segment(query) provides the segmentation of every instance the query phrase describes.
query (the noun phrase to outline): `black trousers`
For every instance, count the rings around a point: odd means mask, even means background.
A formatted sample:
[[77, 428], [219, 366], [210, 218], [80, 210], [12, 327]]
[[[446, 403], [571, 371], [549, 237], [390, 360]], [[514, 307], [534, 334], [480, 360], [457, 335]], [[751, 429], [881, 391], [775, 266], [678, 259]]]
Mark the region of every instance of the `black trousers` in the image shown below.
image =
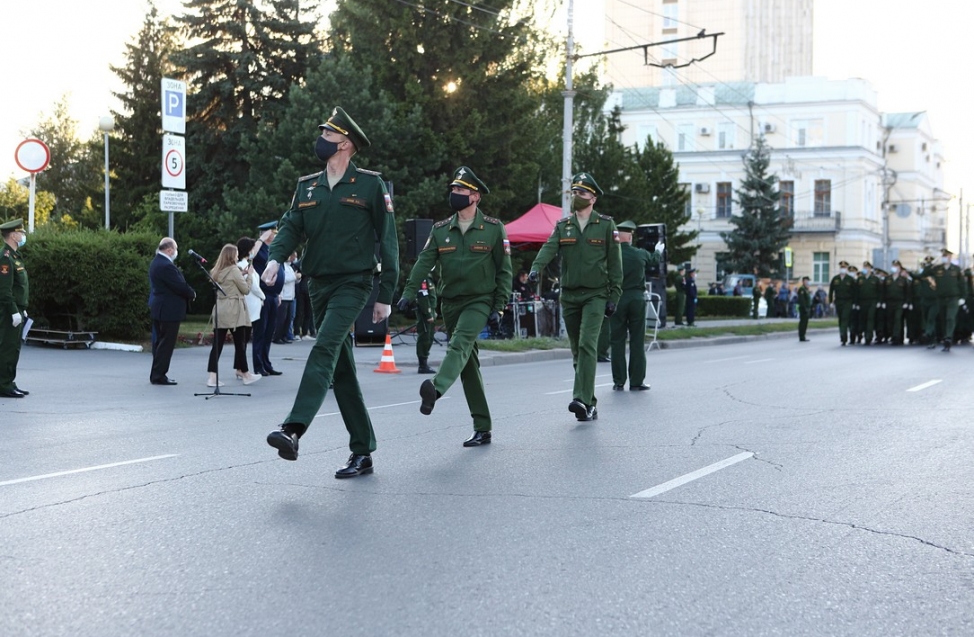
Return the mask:
[[156, 335], [152, 350], [153, 358], [150, 374], [150, 381], [154, 383], [166, 381], [181, 321], [161, 321], [153, 320], [153, 328]]
[[207, 371], [212, 374], [218, 372], [218, 363], [226, 338], [227, 332], [231, 333], [234, 346], [234, 369], [243, 372], [249, 371], [246, 353], [246, 346], [251, 328], [247, 326], [241, 326], [233, 329], [221, 328], [215, 329], [215, 337], [210, 352]]

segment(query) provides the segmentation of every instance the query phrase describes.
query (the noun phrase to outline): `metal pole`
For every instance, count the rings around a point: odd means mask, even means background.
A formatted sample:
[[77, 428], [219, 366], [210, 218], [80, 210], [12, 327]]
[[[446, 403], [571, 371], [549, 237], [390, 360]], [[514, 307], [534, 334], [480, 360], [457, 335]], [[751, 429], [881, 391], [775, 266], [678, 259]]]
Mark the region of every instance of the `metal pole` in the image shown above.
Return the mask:
[[29, 180], [29, 211], [28, 230], [31, 234], [34, 230], [35, 222], [35, 202], [36, 180], [36, 173], [31, 172]]
[[568, 1], [568, 26], [566, 72], [564, 98], [563, 151], [562, 182], [563, 186], [562, 199], [562, 217], [569, 217], [571, 210], [571, 180], [573, 144], [572, 136], [573, 128], [573, 98], [575, 94], [573, 87], [573, 57], [574, 53], [573, 30], [573, 0]]
[[110, 230], [110, 215], [109, 166], [109, 135], [107, 131], [104, 134], [105, 167], [105, 177], [105, 229]]

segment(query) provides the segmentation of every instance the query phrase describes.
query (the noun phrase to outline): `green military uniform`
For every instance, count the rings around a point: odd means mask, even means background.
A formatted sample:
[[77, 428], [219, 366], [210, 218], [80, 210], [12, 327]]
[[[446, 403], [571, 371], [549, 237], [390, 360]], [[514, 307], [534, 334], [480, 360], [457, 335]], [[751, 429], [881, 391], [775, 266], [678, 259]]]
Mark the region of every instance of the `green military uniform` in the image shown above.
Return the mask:
[[762, 295], [760, 286], [756, 280], [752, 292], [752, 303], [751, 314], [753, 319], [757, 319], [759, 316], [759, 306]]
[[904, 341], [903, 329], [904, 325], [904, 313], [909, 311], [911, 291], [911, 282], [899, 261], [893, 260], [894, 274], [885, 281], [885, 302], [887, 306], [887, 314], [888, 332], [893, 345], [902, 345]]
[[928, 256], [924, 260], [921, 270], [914, 274], [917, 284], [917, 299], [920, 311], [920, 316], [922, 327], [922, 337], [921, 342], [927, 344], [929, 348], [935, 347], [937, 332], [937, 317], [938, 311], [936, 287], [935, 281], [930, 271], [933, 266], [933, 257]]
[[[620, 245], [623, 276], [622, 283], [622, 293], [615, 312], [610, 319], [611, 323], [611, 365], [614, 389], [622, 389], [628, 377], [631, 390], [642, 388], [646, 373], [646, 355], [644, 346], [646, 330], [646, 290], [645, 283], [652, 266], [660, 262], [661, 258], [660, 254], [632, 246], [629, 242], [623, 241]], [[636, 227], [635, 222], [627, 221], [618, 225], [619, 231], [635, 232]], [[628, 369], [626, 363], [625, 350], [627, 335], [630, 349]]]
[[[840, 273], [832, 278], [829, 288], [828, 299], [829, 305], [834, 303], [839, 323], [840, 337], [842, 345], [846, 345], [849, 337], [850, 317], [856, 296], [857, 283], [853, 275]], [[848, 267], [847, 262], [841, 261], [839, 267]]]
[[[381, 261], [381, 271], [377, 303], [391, 304], [399, 270], [398, 239], [391, 198], [379, 173], [360, 169], [350, 162], [335, 184], [330, 186], [327, 170], [300, 178], [290, 207], [280, 220], [277, 236], [270, 247], [270, 259], [282, 262], [306, 240], [307, 246], [302, 263], [303, 277], [308, 283], [317, 335], [309, 355], [294, 403], [285, 421], [285, 432], [290, 426], [300, 436], [313, 421], [332, 383], [336, 400], [350, 437], [351, 454], [367, 456], [376, 448], [374, 430], [357, 380], [351, 333], [355, 321], [369, 300], [372, 291], [374, 272]], [[371, 145], [358, 127], [342, 109], [337, 108], [327, 123], [318, 127], [345, 134], [358, 151]], [[375, 257], [376, 240], [379, 244], [380, 260]]]
[[857, 270], [855, 266], [850, 266], [849, 272], [854, 278], [856, 282], [856, 286], [849, 323], [850, 337], [851, 343], [858, 343], [862, 342], [863, 334], [863, 327], [861, 305], [859, 290], [859, 285], [862, 280], [862, 274]]
[[426, 276], [421, 283], [417, 292], [416, 303], [416, 313], [417, 321], [416, 325], [417, 335], [416, 350], [418, 361], [418, 373], [435, 373], [435, 369], [429, 368], [428, 359], [433, 340], [435, 325], [437, 302], [435, 283], [430, 276]]
[[[401, 296], [410, 301], [415, 299], [424, 275], [436, 265], [439, 278], [439, 299], [449, 342], [445, 357], [432, 381], [438, 399], [460, 378], [476, 432], [491, 432], [492, 422], [480, 370], [477, 339], [493, 312], [502, 313], [510, 298], [512, 285], [512, 269], [509, 243], [504, 226], [498, 219], [484, 215], [477, 207], [472, 222], [464, 232], [459, 213], [434, 224], [426, 245], [420, 254]], [[462, 166], [455, 172], [451, 187], [464, 188], [487, 195], [489, 190], [468, 167]]]
[[767, 288], [764, 291], [764, 296], [767, 308], [766, 318], [771, 318], [775, 317], [775, 303], [777, 295], [777, 291], [775, 289], [773, 284], [769, 284]]
[[881, 295], [882, 283], [872, 270], [872, 265], [865, 261], [863, 265], [863, 275], [859, 281], [858, 292], [858, 297], [860, 309], [860, 331], [864, 333], [864, 342], [867, 346], [872, 343], [876, 329], [876, 315], [878, 307], [881, 302]]
[[674, 325], [684, 325], [683, 319], [685, 314], [686, 304], [685, 277], [685, 268], [681, 266], [677, 271], [677, 276], [675, 284], [675, 296]]
[[953, 253], [945, 248], [942, 252], [945, 263], [937, 264], [924, 271], [934, 278], [939, 319], [944, 323], [943, 340], [945, 351], [949, 351], [953, 341], [956, 318], [958, 310], [963, 301], [965, 292], [965, 286], [962, 273], [959, 267], [949, 262], [949, 258]]
[[[0, 224], [3, 240], [0, 244], [0, 397], [23, 397], [26, 393], [18, 389], [15, 380], [22, 342], [23, 323], [27, 318], [27, 308], [29, 292], [27, 270], [22, 256], [18, 250], [22, 243], [15, 248], [10, 243], [18, 244], [10, 238], [15, 231], [23, 231], [23, 222], [19, 219]], [[17, 325], [14, 325], [16, 315]]]
[[798, 335], [800, 342], [807, 341], [806, 335], [811, 308], [811, 295], [806, 284], [808, 279], [804, 278], [801, 285], [798, 287], [797, 296], [797, 303], [799, 315]]
[[612, 335], [611, 318], [605, 317], [601, 326], [597, 346], [597, 358], [598, 362], [608, 362]]
[[[617, 228], [612, 218], [598, 213], [592, 208], [594, 199], [588, 200], [576, 194], [574, 199], [583, 211], [587, 207], [592, 211], [586, 222], [580, 220], [577, 213], [558, 221], [552, 233], [542, 247], [530, 269], [536, 274], [557, 256], [562, 256], [561, 301], [564, 322], [569, 338], [575, 369], [573, 400], [569, 407], [582, 421], [597, 418], [595, 388], [597, 341], [605, 313], [609, 313], [609, 303], [615, 305], [620, 300], [623, 274]], [[589, 173], [579, 173], [573, 177], [572, 189], [601, 197], [602, 191]], [[576, 408], [580, 402], [588, 414], [583, 416]], [[589, 206], [582, 206], [587, 201]]]

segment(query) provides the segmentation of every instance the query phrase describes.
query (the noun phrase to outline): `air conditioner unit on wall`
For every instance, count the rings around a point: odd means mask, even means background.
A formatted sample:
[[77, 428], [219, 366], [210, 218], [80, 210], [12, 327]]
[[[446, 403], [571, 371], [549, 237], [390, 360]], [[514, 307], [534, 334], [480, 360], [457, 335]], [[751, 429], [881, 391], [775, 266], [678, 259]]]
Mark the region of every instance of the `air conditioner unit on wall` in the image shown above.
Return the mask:
[[766, 134], [775, 133], [776, 129], [775, 125], [770, 123], [765, 123], [763, 126], [763, 132]]
[[696, 183], [695, 186], [695, 192], [699, 194], [705, 194], [710, 192], [710, 185], [707, 183]]
[[711, 134], [711, 129], [707, 127], [701, 127], [699, 130], [700, 135], [703, 136], [710, 136]]
[[898, 152], [898, 148], [895, 144], [891, 144], [887, 146], [888, 153], [894, 153]]

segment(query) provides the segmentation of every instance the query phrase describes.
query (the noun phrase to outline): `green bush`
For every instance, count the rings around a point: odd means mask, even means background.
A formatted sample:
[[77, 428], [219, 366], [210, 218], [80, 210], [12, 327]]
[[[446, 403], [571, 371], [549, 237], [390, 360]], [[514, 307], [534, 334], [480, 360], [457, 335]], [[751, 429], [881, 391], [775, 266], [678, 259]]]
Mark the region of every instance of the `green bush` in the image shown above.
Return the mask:
[[[696, 310], [696, 317], [701, 318], [718, 316], [725, 317], [739, 317], [746, 318], [750, 316], [751, 299], [747, 297], [719, 296], [699, 295]], [[667, 290], [667, 311], [670, 316], [675, 316], [676, 306], [675, 290]]]
[[160, 237], [154, 234], [135, 232], [121, 234], [99, 230], [63, 230], [42, 228], [31, 234], [28, 242], [22, 250], [27, 267], [30, 293], [28, 311], [38, 327], [48, 327], [53, 329], [98, 331], [100, 339], [111, 338], [132, 339], [143, 338], [151, 327], [147, 304], [149, 288], [148, 266], [155, 253]]

